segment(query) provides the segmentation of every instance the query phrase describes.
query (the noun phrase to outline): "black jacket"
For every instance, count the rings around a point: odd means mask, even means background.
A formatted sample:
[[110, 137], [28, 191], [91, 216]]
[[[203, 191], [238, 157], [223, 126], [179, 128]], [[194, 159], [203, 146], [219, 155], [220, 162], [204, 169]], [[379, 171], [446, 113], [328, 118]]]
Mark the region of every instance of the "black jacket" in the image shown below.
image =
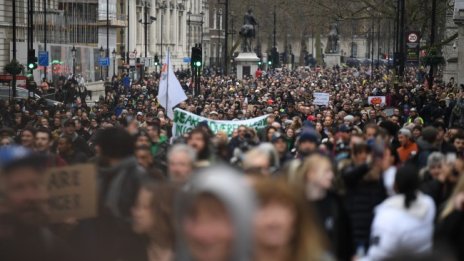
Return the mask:
[[72, 244], [75, 248], [75, 255], [79, 257], [79, 260], [100, 261], [111, 261], [115, 260], [130, 261], [144, 260], [146, 252], [142, 238], [133, 233], [131, 223], [131, 210], [134, 205], [141, 183], [147, 176], [134, 157], [130, 157], [125, 159], [117, 165], [112, 167], [108, 167], [101, 165], [98, 170], [99, 202], [99, 210], [98, 217], [91, 219], [81, 221], [73, 233], [71, 237]]
[[349, 216], [341, 199], [337, 194], [329, 192], [326, 197], [320, 200], [311, 202], [315, 208], [318, 220], [320, 223], [320, 227], [323, 227], [331, 246], [331, 250], [336, 259], [342, 261], [346, 260], [351, 261], [354, 254], [354, 246], [352, 238], [351, 222]]
[[342, 178], [345, 184], [346, 192], [345, 205], [351, 220], [353, 235], [353, 239], [356, 246], [362, 245], [367, 249], [369, 242], [371, 224], [374, 217], [374, 208], [386, 198], [386, 192], [381, 179], [377, 180], [365, 180], [364, 178], [371, 170], [367, 163], [359, 166], [349, 166], [342, 170]]
[[0, 218], [0, 260], [30, 261], [28, 260], [44, 261], [76, 260], [67, 247], [61, 240], [46, 227], [42, 226], [36, 227], [26, 226], [19, 223], [15, 217], [7, 215], [2, 215]]
[[439, 250], [447, 253], [451, 252], [457, 260], [464, 260], [464, 211], [455, 211], [450, 214], [444, 219], [439, 222], [435, 230], [434, 241], [434, 246]]

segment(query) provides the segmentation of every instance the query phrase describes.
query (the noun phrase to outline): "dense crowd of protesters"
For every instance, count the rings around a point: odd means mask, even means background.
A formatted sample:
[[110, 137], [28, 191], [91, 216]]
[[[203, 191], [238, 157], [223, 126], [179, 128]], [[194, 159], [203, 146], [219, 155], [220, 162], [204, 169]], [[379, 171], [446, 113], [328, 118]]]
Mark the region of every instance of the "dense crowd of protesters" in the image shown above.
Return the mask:
[[[381, 67], [372, 71], [364, 67], [351, 68], [337, 67], [331, 68], [303, 68], [295, 70], [260, 71], [259, 76], [238, 80], [232, 76], [220, 75], [211, 70], [201, 78], [201, 94], [194, 96], [188, 73], [177, 73], [188, 98], [177, 107], [212, 120], [242, 120], [267, 115], [267, 128], [260, 130], [241, 125], [229, 136], [224, 132], [213, 133], [205, 121], [182, 137], [172, 137], [172, 121], [156, 99], [159, 81], [156, 75], [134, 83], [126, 74], [114, 79], [97, 101], [88, 102], [87, 93], [77, 81], [72, 79], [55, 85], [57, 97], [64, 105], [49, 107], [39, 101], [30, 100], [11, 102], [0, 99], [0, 174], [0, 260], [138, 260], [163, 261], [178, 260], [215, 261], [354, 260], [464, 260], [464, 105], [461, 88], [453, 81], [446, 83], [436, 80], [429, 86], [422, 69], [408, 68], [403, 81], [398, 83], [389, 68]], [[98, 171], [98, 214], [96, 218], [64, 220], [60, 225], [47, 222], [46, 195], [42, 192], [41, 179], [47, 168], [67, 166], [81, 163], [94, 163]], [[314, 105], [313, 92], [330, 93], [328, 106]], [[385, 96], [385, 103], [368, 104], [368, 96]]]

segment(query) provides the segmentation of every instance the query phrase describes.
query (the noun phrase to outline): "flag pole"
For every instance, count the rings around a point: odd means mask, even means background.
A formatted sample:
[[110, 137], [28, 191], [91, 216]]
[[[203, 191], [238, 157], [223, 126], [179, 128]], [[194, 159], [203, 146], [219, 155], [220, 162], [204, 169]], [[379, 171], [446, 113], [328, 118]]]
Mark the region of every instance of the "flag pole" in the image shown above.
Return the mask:
[[166, 84], [166, 115], [168, 115], [168, 111], [169, 105], [168, 106], [169, 96], [169, 79], [170, 57], [170, 51], [168, 46], [167, 55], [167, 60], [168, 62], [167, 67]]

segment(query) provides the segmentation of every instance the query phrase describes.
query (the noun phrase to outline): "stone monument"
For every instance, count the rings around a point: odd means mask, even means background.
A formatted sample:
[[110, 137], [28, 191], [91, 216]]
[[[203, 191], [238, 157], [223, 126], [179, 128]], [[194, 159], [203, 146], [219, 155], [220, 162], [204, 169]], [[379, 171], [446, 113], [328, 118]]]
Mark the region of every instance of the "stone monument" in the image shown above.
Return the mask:
[[[444, 45], [442, 49], [443, 57], [445, 58], [446, 64], [443, 70], [443, 79], [445, 82], [449, 82], [451, 78], [457, 79], [458, 69], [458, 60], [457, 39], [455, 39]], [[453, 36], [458, 34], [458, 28], [457, 24], [453, 21], [454, 9], [454, 1], [449, 1], [449, 8], [447, 8], [446, 15], [445, 28], [444, 35], [444, 39], [448, 39]]]
[[242, 79], [246, 76], [254, 75], [258, 68], [258, 61], [260, 60], [257, 55], [253, 52], [252, 43], [256, 33], [255, 26], [258, 24], [250, 8], [244, 16], [244, 23], [240, 30], [239, 34], [242, 40], [241, 52], [239, 54], [235, 59], [237, 72], [237, 78]]
[[341, 61], [340, 49], [338, 41], [339, 39], [339, 34], [337, 22], [330, 25], [330, 31], [328, 35], [327, 44], [326, 48], [325, 53], [324, 61], [327, 67], [332, 67], [336, 65], [340, 65]]

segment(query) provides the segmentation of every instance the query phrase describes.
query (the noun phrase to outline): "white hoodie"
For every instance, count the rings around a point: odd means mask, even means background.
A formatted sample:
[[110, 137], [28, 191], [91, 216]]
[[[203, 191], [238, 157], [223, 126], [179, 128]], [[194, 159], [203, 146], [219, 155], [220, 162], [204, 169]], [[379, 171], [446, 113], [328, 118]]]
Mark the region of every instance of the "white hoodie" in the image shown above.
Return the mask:
[[401, 194], [390, 197], [376, 207], [374, 220], [372, 224], [371, 233], [371, 244], [366, 257], [359, 259], [365, 261], [370, 260], [375, 261], [393, 257], [399, 254], [422, 254], [426, 253], [432, 249], [433, 224], [436, 209], [432, 198], [419, 192], [416, 199], [407, 210], [404, 203], [405, 196]]

